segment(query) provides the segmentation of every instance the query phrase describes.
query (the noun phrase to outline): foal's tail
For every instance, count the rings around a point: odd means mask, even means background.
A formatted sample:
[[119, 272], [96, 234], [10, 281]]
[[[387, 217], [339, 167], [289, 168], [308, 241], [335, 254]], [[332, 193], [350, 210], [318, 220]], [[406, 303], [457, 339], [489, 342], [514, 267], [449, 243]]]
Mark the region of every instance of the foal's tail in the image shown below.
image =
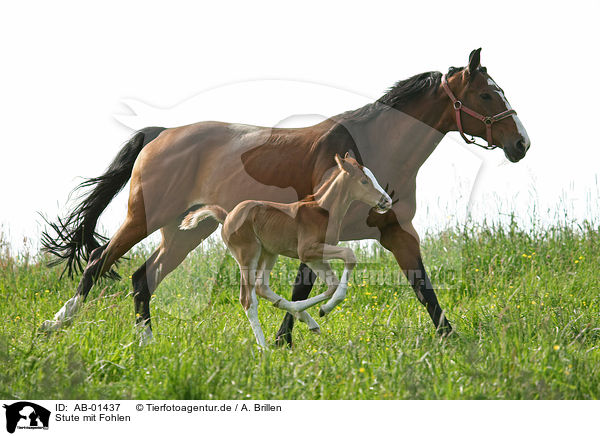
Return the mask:
[[[76, 187], [74, 191], [81, 189], [92, 188], [82, 196], [81, 200], [71, 212], [64, 218], [58, 217], [57, 221], [53, 223], [44, 218], [57, 236], [51, 236], [46, 230], [42, 234], [42, 250], [52, 254], [57, 257], [49, 262], [50, 267], [66, 261], [66, 265], [61, 276], [66, 272], [70, 276], [83, 270], [82, 261], [87, 261], [91, 252], [109, 239], [95, 232], [95, 228], [99, 217], [113, 199], [121, 190], [130, 178], [135, 160], [143, 148], [160, 134], [166, 128], [158, 127], [148, 127], [136, 132], [133, 136], [123, 147], [103, 175], [85, 180]], [[115, 271], [111, 270], [108, 276], [112, 278], [119, 278]]]
[[208, 218], [213, 218], [222, 224], [225, 220], [227, 216], [227, 211], [221, 207], [216, 205], [210, 205], [206, 206], [203, 206], [190, 212], [183, 218], [182, 222], [179, 227], [182, 230], [190, 230], [196, 227], [202, 221]]

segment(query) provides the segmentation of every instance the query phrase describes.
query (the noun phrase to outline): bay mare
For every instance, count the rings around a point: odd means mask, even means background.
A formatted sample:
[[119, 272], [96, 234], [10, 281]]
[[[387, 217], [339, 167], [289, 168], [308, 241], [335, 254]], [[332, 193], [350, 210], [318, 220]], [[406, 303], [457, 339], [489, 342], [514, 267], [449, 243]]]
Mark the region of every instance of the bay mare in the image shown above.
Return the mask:
[[[117, 277], [112, 265], [130, 249], [153, 231], [160, 230], [163, 239], [156, 250], [132, 276], [136, 324], [150, 328], [150, 297], [164, 277], [180, 264], [190, 252], [218, 227], [217, 220], [206, 220], [193, 230], [181, 231], [178, 224], [186, 213], [202, 205], [215, 204], [230, 212], [241, 201], [251, 199], [290, 203], [310, 195], [322, 181], [328, 169], [334, 166], [334, 156], [350, 151], [360, 163], [370, 168], [379, 182], [395, 191], [396, 202], [391, 210], [382, 215], [371, 212], [368, 206], [355, 203], [346, 214], [340, 233], [340, 240], [376, 239], [392, 253], [440, 334], [448, 334], [452, 329], [439, 303], [421, 258], [419, 238], [412, 224], [416, 209], [416, 178], [418, 170], [448, 131], [457, 131], [483, 138], [490, 137], [511, 162], [524, 158], [531, 143], [516, 112], [496, 122], [490, 130], [482, 119], [461, 113], [461, 106], [490, 117], [511, 109], [503, 91], [480, 64], [480, 48], [471, 52], [467, 68], [450, 68], [446, 75], [448, 87], [461, 104], [453, 103], [443, 85], [441, 72], [422, 73], [399, 82], [377, 101], [358, 109], [346, 112], [306, 128], [279, 129], [218, 122], [203, 122], [175, 128], [146, 128], [136, 132], [120, 151], [104, 175], [84, 182], [79, 186], [90, 190], [69, 215], [51, 224], [52, 231], [43, 233], [42, 242], [46, 251], [55, 255], [57, 263], [65, 260], [68, 274], [84, 271], [75, 294], [52, 319], [42, 324], [44, 330], [56, 330], [73, 318], [95, 282], [102, 276]], [[109, 241], [94, 232], [98, 217], [130, 179], [128, 211], [123, 223]], [[301, 263], [291, 301], [307, 299], [316, 276], [306, 264]], [[277, 341], [290, 343], [294, 318], [287, 314], [277, 335]]]

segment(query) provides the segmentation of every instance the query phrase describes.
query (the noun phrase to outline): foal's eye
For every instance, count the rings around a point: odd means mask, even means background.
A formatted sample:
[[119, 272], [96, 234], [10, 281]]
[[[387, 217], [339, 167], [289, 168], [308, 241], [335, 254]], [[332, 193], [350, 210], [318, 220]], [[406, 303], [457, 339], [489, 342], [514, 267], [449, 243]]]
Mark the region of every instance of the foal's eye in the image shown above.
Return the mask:
[[484, 100], [491, 100], [491, 95], [488, 93], [483, 93], [479, 95], [481, 96], [480, 97]]
[[362, 181], [361, 179], [361, 183], [364, 185], [368, 184], [368, 183], [367, 179], [363, 179]]

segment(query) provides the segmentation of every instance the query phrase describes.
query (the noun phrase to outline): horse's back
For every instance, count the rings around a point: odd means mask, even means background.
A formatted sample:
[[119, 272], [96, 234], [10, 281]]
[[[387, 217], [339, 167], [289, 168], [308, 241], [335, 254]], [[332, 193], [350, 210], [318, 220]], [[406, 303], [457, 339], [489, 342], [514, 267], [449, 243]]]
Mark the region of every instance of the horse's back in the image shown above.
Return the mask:
[[153, 231], [167, 224], [194, 205], [201, 204], [217, 204], [229, 211], [240, 202], [249, 199], [267, 200], [283, 203], [292, 203], [311, 193], [313, 186], [313, 173], [305, 169], [314, 167], [315, 152], [314, 145], [329, 127], [327, 123], [304, 128], [283, 129], [210, 121], [206, 121], [165, 130], [156, 139], [145, 146], [135, 163], [132, 176], [130, 207], [143, 205], [149, 230]]

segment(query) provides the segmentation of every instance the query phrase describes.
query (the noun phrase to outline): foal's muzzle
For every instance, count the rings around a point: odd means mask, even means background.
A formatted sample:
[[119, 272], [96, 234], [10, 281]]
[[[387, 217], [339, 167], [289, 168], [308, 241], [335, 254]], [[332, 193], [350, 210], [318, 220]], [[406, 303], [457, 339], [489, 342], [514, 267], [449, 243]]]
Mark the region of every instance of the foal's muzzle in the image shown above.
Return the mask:
[[392, 201], [390, 197], [387, 195], [382, 195], [381, 199], [379, 201], [375, 207], [375, 211], [378, 213], [382, 214], [386, 212], [390, 209], [392, 205]]

